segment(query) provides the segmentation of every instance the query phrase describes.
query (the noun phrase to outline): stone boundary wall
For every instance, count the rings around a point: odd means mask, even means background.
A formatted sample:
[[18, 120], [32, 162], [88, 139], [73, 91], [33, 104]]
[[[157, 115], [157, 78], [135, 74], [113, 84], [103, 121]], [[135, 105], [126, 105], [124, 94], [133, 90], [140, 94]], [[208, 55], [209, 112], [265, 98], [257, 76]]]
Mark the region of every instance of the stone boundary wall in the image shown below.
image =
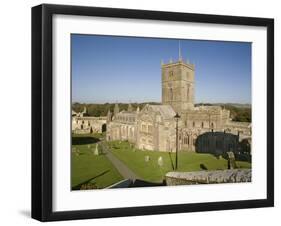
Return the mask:
[[251, 169], [234, 169], [230, 170], [223, 170], [209, 171], [187, 172], [168, 172], [165, 177], [166, 177], [166, 183], [168, 186], [177, 185], [201, 184], [205, 184], [226, 183], [247, 182], [251, 182]]

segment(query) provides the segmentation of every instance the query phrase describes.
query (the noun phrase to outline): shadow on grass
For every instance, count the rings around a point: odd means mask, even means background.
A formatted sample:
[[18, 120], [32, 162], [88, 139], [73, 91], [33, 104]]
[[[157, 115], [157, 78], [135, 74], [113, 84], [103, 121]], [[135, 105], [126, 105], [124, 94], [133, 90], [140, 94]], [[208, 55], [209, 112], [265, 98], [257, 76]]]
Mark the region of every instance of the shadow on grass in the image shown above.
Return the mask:
[[94, 137], [90, 137], [91, 136], [87, 137], [72, 137], [72, 145], [80, 145], [91, 144], [96, 143], [100, 141], [100, 139]]
[[171, 154], [171, 152], [169, 152], [169, 156], [172, 168], [174, 171], [174, 167], [173, 160]]
[[208, 170], [208, 169], [204, 164], [200, 164], [200, 169], [203, 170]]
[[166, 182], [164, 181], [160, 183], [151, 182], [143, 180], [138, 179], [136, 180], [129, 185], [129, 187], [148, 187], [161, 186], [165, 186], [166, 184]]
[[72, 187], [72, 190], [80, 190], [83, 185], [87, 185], [88, 184], [93, 180], [104, 175], [109, 172], [111, 171], [109, 170], [107, 170], [105, 171], [100, 174], [85, 181], [77, 185]]

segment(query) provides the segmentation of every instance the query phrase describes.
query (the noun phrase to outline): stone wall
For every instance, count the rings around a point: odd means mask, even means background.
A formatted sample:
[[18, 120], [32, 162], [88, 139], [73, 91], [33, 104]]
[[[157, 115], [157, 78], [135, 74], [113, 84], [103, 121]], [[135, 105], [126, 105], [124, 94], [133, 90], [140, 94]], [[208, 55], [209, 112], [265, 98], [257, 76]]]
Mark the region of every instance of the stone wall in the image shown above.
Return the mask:
[[106, 128], [106, 117], [87, 117], [89, 116], [79, 117], [73, 116], [72, 119], [72, 132], [77, 134], [88, 133], [92, 132], [95, 133], [100, 133], [105, 132]]
[[168, 172], [165, 177], [166, 177], [166, 182], [168, 186], [177, 185], [201, 184], [205, 184], [226, 183], [249, 182], [251, 182], [251, 169], [234, 169], [230, 170], [223, 170], [209, 171], [187, 172]]

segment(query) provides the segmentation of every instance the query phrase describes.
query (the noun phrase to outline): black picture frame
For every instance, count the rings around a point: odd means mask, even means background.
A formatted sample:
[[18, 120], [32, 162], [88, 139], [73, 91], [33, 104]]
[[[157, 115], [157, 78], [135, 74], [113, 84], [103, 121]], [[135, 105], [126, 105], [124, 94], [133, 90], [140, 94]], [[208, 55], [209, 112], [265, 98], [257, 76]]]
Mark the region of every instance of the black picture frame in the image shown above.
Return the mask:
[[[71, 220], [76, 219], [115, 217], [143, 215], [203, 211], [266, 207], [270, 207], [274, 206], [274, 19], [260, 18], [197, 14], [170, 12], [109, 8], [57, 5], [43, 4], [32, 8], [32, 218], [42, 221]], [[52, 19], [54, 14], [92, 16], [119, 18], [190, 22], [218, 24], [257, 26], [267, 28], [267, 151], [267, 198], [254, 200], [217, 202], [186, 204], [175, 204], [155, 206], [150, 206], [123, 208], [93, 209], [95, 210], [79, 210], [56, 212], [52, 210], [52, 116], [53, 103], [52, 100], [53, 96], [52, 91]]]

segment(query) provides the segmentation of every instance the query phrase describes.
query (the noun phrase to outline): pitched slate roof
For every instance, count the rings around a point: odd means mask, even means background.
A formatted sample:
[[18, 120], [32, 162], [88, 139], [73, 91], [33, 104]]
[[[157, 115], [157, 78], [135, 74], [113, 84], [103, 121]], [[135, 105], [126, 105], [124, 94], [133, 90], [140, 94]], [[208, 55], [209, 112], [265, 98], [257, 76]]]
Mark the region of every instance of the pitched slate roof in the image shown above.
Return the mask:
[[169, 105], [148, 105], [148, 108], [155, 112], [159, 112], [163, 118], [164, 119], [169, 119], [173, 118], [176, 114], [172, 107]]

